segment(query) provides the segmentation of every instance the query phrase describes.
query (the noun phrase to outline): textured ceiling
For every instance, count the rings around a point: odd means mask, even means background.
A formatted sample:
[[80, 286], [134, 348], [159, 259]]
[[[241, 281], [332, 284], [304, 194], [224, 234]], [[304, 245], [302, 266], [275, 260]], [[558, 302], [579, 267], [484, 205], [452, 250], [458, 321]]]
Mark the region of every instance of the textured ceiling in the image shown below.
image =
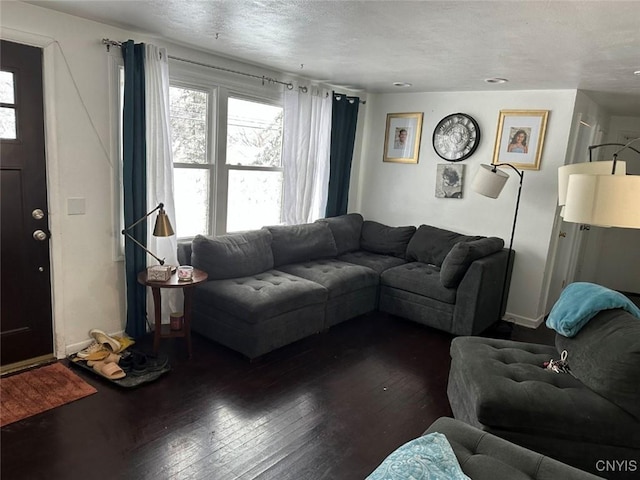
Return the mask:
[[[640, 69], [640, 1], [371, 1], [249, 0], [195, 0], [79, 1], [55, 0], [27, 2], [218, 54], [335, 85], [372, 92], [418, 92], [550, 89], [582, 89], [613, 114], [640, 116], [640, 76], [632, 73]], [[483, 81], [491, 76], [509, 78], [507, 85], [490, 85]], [[396, 81], [413, 83], [411, 88], [399, 89], [391, 84]]]

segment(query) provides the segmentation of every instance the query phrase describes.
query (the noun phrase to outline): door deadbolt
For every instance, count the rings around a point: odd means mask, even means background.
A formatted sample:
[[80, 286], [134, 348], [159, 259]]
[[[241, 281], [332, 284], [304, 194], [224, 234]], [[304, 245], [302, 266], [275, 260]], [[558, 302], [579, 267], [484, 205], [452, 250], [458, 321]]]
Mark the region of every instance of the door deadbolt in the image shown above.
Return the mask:
[[32, 212], [32, 217], [37, 220], [40, 220], [44, 218], [44, 214], [43, 210], [39, 209], [34, 209]]
[[44, 231], [40, 230], [37, 230], [33, 232], [33, 238], [38, 241], [44, 241], [48, 238], [46, 233]]

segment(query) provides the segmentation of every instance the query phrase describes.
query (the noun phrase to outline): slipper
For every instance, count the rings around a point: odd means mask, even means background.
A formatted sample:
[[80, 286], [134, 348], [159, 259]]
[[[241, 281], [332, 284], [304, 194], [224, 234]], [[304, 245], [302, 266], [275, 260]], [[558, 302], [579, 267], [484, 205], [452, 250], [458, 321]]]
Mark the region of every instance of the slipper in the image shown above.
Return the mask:
[[121, 350], [121, 344], [116, 340], [101, 330], [97, 329], [92, 329], [89, 333], [95, 340], [98, 343], [108, 347], [114, 352], [117, 352]]
[[112, 362], [106, 363], [103, 361], [92, 361], [87, 363], [99, 374], [108, 379], [113, 380], [121, 379], [126, 376], [125, 372], [115, 363]]

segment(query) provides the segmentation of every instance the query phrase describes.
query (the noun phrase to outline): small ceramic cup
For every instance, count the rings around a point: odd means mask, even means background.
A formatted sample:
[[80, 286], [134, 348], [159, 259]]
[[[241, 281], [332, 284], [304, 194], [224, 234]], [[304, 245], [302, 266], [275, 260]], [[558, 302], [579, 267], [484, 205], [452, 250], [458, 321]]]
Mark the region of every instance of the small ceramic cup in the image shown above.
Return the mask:
[[177, 272], [178, 276], [178, 280], [184, 282], [192, 281], [193, 273], [193, 267], [188, 265], [182, 265], [178, 267]]

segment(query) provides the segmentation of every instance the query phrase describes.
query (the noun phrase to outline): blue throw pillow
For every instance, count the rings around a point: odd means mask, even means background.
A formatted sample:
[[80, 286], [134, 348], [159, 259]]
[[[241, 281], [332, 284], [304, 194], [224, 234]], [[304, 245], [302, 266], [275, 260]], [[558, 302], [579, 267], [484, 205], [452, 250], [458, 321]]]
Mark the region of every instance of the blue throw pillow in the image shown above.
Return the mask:
[[640, 319], [640, 309], [621, 293], [596, 284], [585, 282], [574, 282], [567, 286], [561, 293], [560, 297], [553, 307], [546, 322], [547, 327], [566, 337], [574, 337], [584, 325], [600, 311], [610, 309], [621, 308]]
[[455, 455], [447, 439], [443, 434], [436, 432], [422, 436], [403, 445], [390, 454], [375, 471], [368, 476], [365, 480], [471, 480], [462, 471]]

